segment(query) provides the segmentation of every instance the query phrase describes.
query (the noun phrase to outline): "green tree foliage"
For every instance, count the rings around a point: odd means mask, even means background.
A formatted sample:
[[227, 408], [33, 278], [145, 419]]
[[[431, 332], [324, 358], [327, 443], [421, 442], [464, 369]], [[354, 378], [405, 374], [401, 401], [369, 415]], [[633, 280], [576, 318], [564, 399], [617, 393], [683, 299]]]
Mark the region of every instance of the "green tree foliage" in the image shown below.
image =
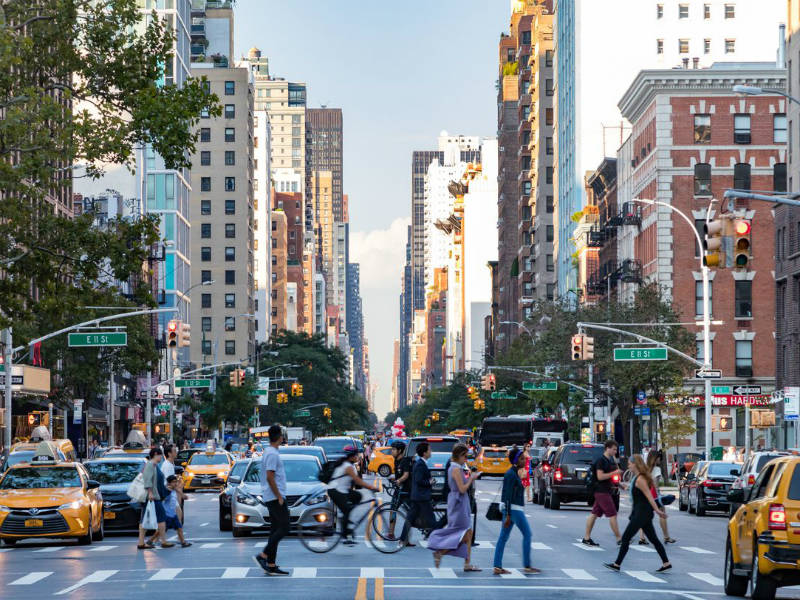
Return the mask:
[[675, 448], [676, 453], [681, 451], [679, 447], [681, 442], [695, 433], [697, 429], [696, 421], [686, 408], [682, 407], [671, 410], [663, 419], [661, 427], [659, 430], [659, 437], [663, 448], [668, 449]]
[[199, 412], [203, 421], [209, 429], [216, 429], [223, 422], [245, 424], [253, 414], [256, 403], [256, 399], [252, 392], [255, 388], [255, 381], [251, 378], [247, 378], [244, 385], [240, 387], [230, 387], [228, 374], [218, 379], [215, 397], [205, 390], [200, 396]]

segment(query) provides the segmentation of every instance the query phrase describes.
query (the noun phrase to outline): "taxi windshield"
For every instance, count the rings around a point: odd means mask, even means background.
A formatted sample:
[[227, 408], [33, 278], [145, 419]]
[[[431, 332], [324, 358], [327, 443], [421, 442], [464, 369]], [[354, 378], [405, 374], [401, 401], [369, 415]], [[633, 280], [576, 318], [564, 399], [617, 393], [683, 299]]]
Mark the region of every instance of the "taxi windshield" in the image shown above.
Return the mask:
[[127, 483], [133, 481], [142, 468], [142, 464], [135, 462], [117, 462], [110, 461], [106, 462], [100, 462], [88, 463], [86, 466], [92, 479], [97, 481], [102, 485], [120, 483]]
[[188, 464], [192, 466], [215, 465], [227, 465], [228, 461], [227, 456], [223, 454], [212, 454], [212, 455], [201, 453], [197, 453], [191, 457]]
[[[34, 455], [35, 451], [33, 450], [28, 450], [26, 451], [21, 451], [13, 452], [9, 455], [7, 463], [7, 467], [13, 466], [20, 463], [26, 462], [30, 462]], [[62, 452], [58, 449], [58, 456], [59, 460], [66, 461], [66, 459]]]
[[31, 489], [77, 487], [81, 487], [82, 483], [78, 471], [73, 467], [23, 467], [8, 471], [0, 483], [0, 489]]

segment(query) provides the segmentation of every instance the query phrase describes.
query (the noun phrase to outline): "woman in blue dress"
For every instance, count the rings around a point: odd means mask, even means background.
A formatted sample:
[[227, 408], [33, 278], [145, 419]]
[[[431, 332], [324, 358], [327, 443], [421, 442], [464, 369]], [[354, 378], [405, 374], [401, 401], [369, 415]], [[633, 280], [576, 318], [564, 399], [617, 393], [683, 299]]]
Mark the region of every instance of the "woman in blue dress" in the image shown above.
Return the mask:
[[464, 572], [482, 571], [470, 563], [473, 532], [471, 526], [471, 518], [469, 497], [467, 493], [470, 487], [480, 474], [476, 472], [466, 475], [464, 468], [467, 459], [468, 447], [463, 444], [457, 444], [453, 449], [448, 475], [449, 492], [447, 502], [447, 526], [432, 532], [428, 540], [428, 548], [434, 551], [434, 567], [439, 568], [443, 554], [448, 554], [464, 558]]

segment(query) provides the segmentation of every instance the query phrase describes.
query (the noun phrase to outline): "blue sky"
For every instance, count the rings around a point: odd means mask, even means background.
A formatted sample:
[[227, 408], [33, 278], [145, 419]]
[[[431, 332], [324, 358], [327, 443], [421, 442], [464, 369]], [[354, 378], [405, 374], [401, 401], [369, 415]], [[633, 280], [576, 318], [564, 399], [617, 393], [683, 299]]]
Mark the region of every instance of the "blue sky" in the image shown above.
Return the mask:
[[435, 149], [436, 138], [442, 129], [454, 134], [492, 136], [496, 134], [496, 81], [497, 43], [500, 33], [507, 29], [510, 8], [508, 0], [407, 0], [403, 2], [352, 0], [238, 0], [235, 10], [235, 54], [242, 57], [251, 46], [257, 46], [270, 61], [270, 74], [308, 83], [308, 106], [342, 107], [344, 122], [343, 190], [349, 195], [352, 262], [361, 262], [361, 286], [373, 381], [378, 384], [376, 411], [382, 417], [390, 407], [393, 341], [398, 335], [398, 299], [407, 225], [410, 221], [410, 166], [412, 149]]

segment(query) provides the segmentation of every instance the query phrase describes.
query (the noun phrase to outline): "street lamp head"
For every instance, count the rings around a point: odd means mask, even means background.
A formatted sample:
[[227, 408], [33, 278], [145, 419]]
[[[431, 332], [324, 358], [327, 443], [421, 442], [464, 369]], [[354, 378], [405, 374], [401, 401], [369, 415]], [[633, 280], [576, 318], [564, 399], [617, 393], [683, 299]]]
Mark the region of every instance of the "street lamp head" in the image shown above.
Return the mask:
[[739, 95], [759, 95], [763, 93], [763, 89], [759, 87], [755, 86], [743, 85], [740, 84], [733, 86], [733, 92]]
[[215, 280], [211, 279], [213, 280], [206, 280], [202, 282], [201, 281], [201, 285], [206, 286], [211, 285], [215, 283]]

